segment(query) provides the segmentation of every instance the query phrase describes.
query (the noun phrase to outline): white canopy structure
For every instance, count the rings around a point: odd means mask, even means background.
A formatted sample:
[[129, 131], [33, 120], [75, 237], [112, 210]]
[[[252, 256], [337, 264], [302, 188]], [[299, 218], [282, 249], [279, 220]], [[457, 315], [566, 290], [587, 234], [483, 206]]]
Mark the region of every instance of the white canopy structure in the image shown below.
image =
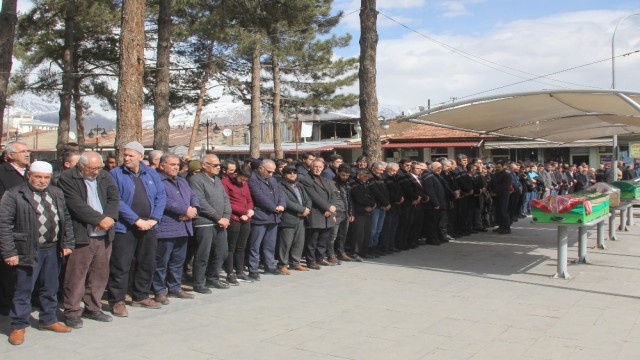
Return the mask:
[[551, 90], [500, 95], [444, 105], [406, 116], [401, 120], [440, 126], [492, 135], [520, 138], [547, 142], [564, 143], [616, 135], [640, 133], [640, 93], [614, 90], [591, 91], [573, 90]]

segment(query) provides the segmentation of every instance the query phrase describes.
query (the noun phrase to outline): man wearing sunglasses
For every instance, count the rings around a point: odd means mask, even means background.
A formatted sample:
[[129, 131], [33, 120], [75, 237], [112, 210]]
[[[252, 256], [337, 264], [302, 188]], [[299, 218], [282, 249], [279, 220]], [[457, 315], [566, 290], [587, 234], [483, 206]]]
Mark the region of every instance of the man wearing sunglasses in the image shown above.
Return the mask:
[[220, 279], [219, 274], [228, 251], [227, 234], [227, 228], [230, 224], [231, 212], [231, 206], [223, 185], [219, 177], [221, 166], [219, 158], [212, 154], [208, 154], [201, 160], [202, 171], [189, 178], [189, 182], [194, 194], [200, 199], [200, 211], [193, 221], [193, 225], [195, 232], [195, 246], [193, 264], [193, 290], [199, 293], [208, 294], [212, 291], [206, 287], [208, 286], [220, 289], [228, 289], [230, 285]]
[[286, 198], [276, 179], [272, 176], [275, 172], [276, 168], [274, 161], [266, 159], [261, 161], [256, 171], [252, 173], [249, 179], [249, 186], [254, 205], [254, 215], [251, 221], [251, 233], [249, 239], [250, 252], [249, 261], [249, 277], [255, 280], [260, 280], [260, 275], [258, 271], [260, 258], [260, 249], [262, 244], [262, 251], [265, 264], [265, 274], [271, 274], [278, 275], [282, 273], [276, 268], [275, 261], [275, 248], [277, 235], [278, 225], [281, 221], [281, 216], [285, 209], [286, 205]]

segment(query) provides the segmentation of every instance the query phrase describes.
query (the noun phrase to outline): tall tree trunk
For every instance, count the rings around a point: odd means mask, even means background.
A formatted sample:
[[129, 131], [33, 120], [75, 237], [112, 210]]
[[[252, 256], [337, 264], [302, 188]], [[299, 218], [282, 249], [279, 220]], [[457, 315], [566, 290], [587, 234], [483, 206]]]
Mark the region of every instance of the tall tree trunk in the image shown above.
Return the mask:
[[261, 79], [261, 66], [260, 62], [261, 54], [261, 47], [257, 42], [252, 57], [251, 91], [251, 112], [250, 135], [250, 156], [253, 158], [260, 158], [260, 112], [261, 98], [260, 100], [261, 93], [260, 89]]
[[74, 104], [76, 125], [77, 137], [77, 142], [81, 151], [84, 151], [85, 145], [85, 138], [84, 131], [85, 133], [84, 118], [84, 109], [82, 101], [82, 97], [80, 87], [81, 81], [81, 77], [76, 77], [74, 83], [74, 87], [73, 98]]
[[[210, 78], [210, 71], [211, 67], [207, 67], [204, 74], [198, 98], [196, 112], [195, 116], [187, 155], [191, 158], [193, 154], [194, 149], [199, 126], [201, 120], [201, 116], [203, 105], [204, 98], [206, 94], [206, 92], [209, 76]], [[202, 156], [205, 154], [201, 154], [201, 158]]]
[[377, 118], [378, 110], [378, 105], [376, 85], [376, 56], [378, 39], [377, 28], [377, 19], [376, 0], [361, 0], [360, 21], [361, 26], [360, 47], [359, 90], [360, 123], [362, 130], [362, 146], [364, 155], [369, 157], [370, 161], [377, 161], [381, 160], [382, 156], [379, 134], [379, 123]]
[[8, 85], [12, 64], [13, 46], [15, 34], [15, 29], [17, 21], [17, 0], [2, 0], [2, 8], [0, 12], [0, 37], [0, 134], [3, 134], [4, 114], [7, 102], [8, 92]]
[[190, 159], [193, 154], [194, 149], [198, 130], [201, 119], [201, 115], [203, 106], [204, 98], [205, 97], [209, 79], [211, 75], [213, 68], [210, 64], [213, 54], [213, 44], [211, 44], [208, 51], [206, 60], [209, 65], [205, 67], [201, 86], [198, 98], [196, 112], [195, 116], [187, 154]]
[[71, 105], [75, 79], [74, 72], [74, 51], [75, 23], [76, 9], [75, 0], [65, 0], [65, 29], [62, 65], [63, 70], [62, 83], [62, 90], [59, 95], [60, 99], [59, 124], [57, 138], [57, 157], [61, 158], [62, 154], [62, 150], [69, 141], [69, 135], [71, 115]]
[[119, 69], [119, 81], [117, 107], [117, 134], [115, 142], [117, 160], [122, 161], [122, 152], [124, 145], [132, 141], [141, 141], [142, 133], [142, 125], [141, 121], [143, 104], [144, 51], [145, 39], [144, 29], [145, 9], [145, 2], [138, 0], [123, 0], [122, 16]]
[[171, 111], [169, 101], [169, 90], [171, 39], [172, 24], [171, 15], [171, 0], [160, 0], [159, 5], [158, 28], [158, 36], [156, 69], [156, 73], [154, 119], [155, 119], [153, 148], [164, 152], [168, 151], [169, 145], [169, 136], [170, 128], [169, 119]]
[[272, 109], [273, 117], [273, 137], [274, 151], [276, 159], [284, 159], [284, 153], [282, 148], [281, 133], [280, 110], [281, 88], [280, 70], [279, 63], [279, 59], [276, 54], [272, 54], [272, 70], [274, 86], [273, 91], [273, 105]]

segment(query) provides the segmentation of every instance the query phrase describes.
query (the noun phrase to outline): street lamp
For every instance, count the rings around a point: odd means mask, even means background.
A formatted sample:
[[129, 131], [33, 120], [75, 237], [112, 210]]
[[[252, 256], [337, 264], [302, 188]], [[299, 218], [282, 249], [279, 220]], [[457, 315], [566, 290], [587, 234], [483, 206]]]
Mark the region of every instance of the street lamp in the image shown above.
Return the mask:
[[[615, 89], [615, 36], [619, 25], [623, 22], [628, 18], [632, 16], [640, 15], [640, 13], [634, 13], [626, 16], [621, 19], [616, 25], [613, 32], [611, 46], [611, 51], [612, 55], [611, 59], [612, 63], [612, 89]], [[613, 135], [612, 140], [613, 150], [611, 170], [612, 182], [616, 180], [617, 172], [618, 150], [618, 139], [617, 135]]]
[[96, 124], [96, 128], [91, 128], [90, 131], [87, 136], [91, 139], [95, 137], [96, 142], [95, 146], [94, 151], [97, 151], [99, 147], [99, 139], [100, 137], [105, 138], [107, 135], [106, 129], [100, 127]]
[[217, 123], [213, 122], [209, 119], [208, 118], [205, 122], [201, 122], [202, 125], [205, 125], [206, 129], [206, 149], [209, 150], [209, 126], [214, 125], [213, 129], [213, 133], [218, 135], [221, 131], [221, 130]]

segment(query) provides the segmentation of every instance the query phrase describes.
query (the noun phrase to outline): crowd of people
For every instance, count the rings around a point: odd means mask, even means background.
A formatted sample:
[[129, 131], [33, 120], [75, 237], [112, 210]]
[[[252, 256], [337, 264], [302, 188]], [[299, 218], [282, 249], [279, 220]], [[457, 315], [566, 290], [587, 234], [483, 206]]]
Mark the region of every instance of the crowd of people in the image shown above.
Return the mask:
[[[158, 309], [176, 299], [194, 299], [194, 293], [203, 294], [261, 280], [262, 275], [285, 275], [379, 257], [425, 245], [438, 246], [460, 237], [492, 229], [497, 234], [510, 234], [511, 224], [530, 213], [530, 201], [547, 195], [570, 193], [607, 179], [607, 168], [591, 169], [586, 165], [540, 164], [495, 161], [489, 165], [461, 154], [454, 159], [440, 158], [430, 163], [403, 159], [398, 162], [371, 162], [363, 155], [353, 164], [345, 164], [342, 156], [333, 153], [327, 160], [307, 152], [298, 160], [251, 159], [242, 162], [206, 153], [200, 160], [189, 160], [155, 150], [146, 155], [143, 145], [135, 141], [124, 146], [122, 165], [112, 155], [104, 159], [99, 153], [70, 151], [63, 153], [60, 169], [55, 171], [49, 162], [31, 161], [27, 144], [15, 142], [8, 145], [0, 172], [0, 252], [3, 262], [0, 272], [0, 310], [11, 322], [10, 344], [23, 344], [33, 302], [40, 306], [39, 328], [62, 333], [83, 327], [83, 318], [108, 323], [113, 316], [128, 317], [127, 306]], [[60, 301], [64, 316], [63, 323], [55, 315]], [[103, 311], [102, 300], [106, 295], [111, 315]], [[182, 286], [189, 281], [192, 291]]]

